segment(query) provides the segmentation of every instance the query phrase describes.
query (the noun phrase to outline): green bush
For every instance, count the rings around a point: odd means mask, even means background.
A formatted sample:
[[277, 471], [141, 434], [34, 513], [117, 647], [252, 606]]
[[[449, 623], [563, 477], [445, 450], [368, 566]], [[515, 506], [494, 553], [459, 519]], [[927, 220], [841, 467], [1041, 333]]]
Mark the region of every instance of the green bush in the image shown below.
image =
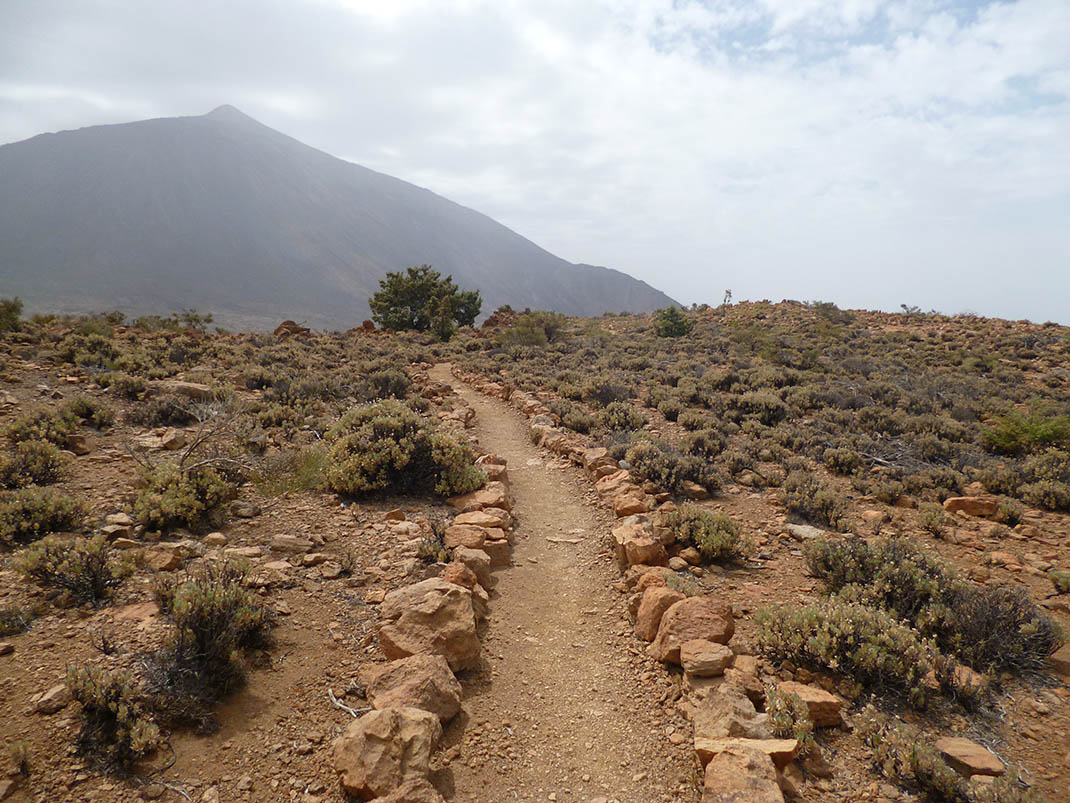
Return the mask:
[[597, 420], [579, 405], [567, 400], [554, 400], [549, 403], [549, 410], [559, 417], [562, 426], [580, 433], [587, 434], [597, 425]]
[[328, 434], [330, 446], [326, 477], [328, 486], [336, 492], [354, 496], [377, 492], [433, 492], [440, 495], [462, 494], [483, 486], [486, 478], [474, 463], [474, 454], [470, 446], [451, 433], [434, 429], [405, 405], [394, 399], [351, 409]]
[[13, 298], [0, 298], [0, 332], [13, 331], [17, 330], [20, 325], [20, 318], [23, 308], [23, 302], [17, 297]]
[[941, 538], [949, 521], [941, 505], [935, 504], [929, 504], [920, 506], [919, 515], [919, 524], [921, 528], [936, 538]]
[[780, 489], [779, 499], [790, 514], [811, 522], [838, 528], [845, 523], [848, 507], [846, 503], [832, 487], [820, 481], [811, 472], [797, 470], [789, 472]]
[[816, 539], [806, 545], [806, 556], [811, 572], [822, 578], [830, 592], [848, 595], [865, 604], [876, 606], [935, 641], [942, 651], [951, 653], [974, 669], [1020, 671], [1043, 669], [1048, 657], [1062, 644], [1062, 636], [1053, 619], [1032, 602], [1023, 588], [977, 586], [956, 576], [941, 559], [927, 554], [906, 539], [882, 539], [872, 543], [859, 538], [836, 539]]
[[389, 272], [380, 283], [380, 289], [369, 300], [373, 320], [381, 327], [398, 331], [405, 330], [434, 331], [444, 340], [443, 334], [458, 326], [472, 326], [479, 314], [482, 301], [478, 291], [462, 291], [453, 283], [451, 275], [444, 278], [428, 265], [408, 267], [406, 272]]
[[98, 430], [110, 426], [114, 419], [114, 412], [106, 405], [99, 401], [83, 395], [79, 395], [71, 398], [64, 404], [63, 409], [75, 419]]
[[9, 546], [29, 543], [51, 533], [75, 530], [83, 524], [86, 515], [83, 506], [65, 493], [53, 488], [28, 487], [23, 489], [0, 494], [0, 542]]
[[566, 320], [565, 316], [555, 312], [537, 311], [521, 314], [513, 326], [497, 335], [496, 342], [504, 348], [510, 348], [516, 346], [542, 346], [559, 339], [563, 331]]
[[9, 489], [21, 488], [30, 485], [48, 485], [60, 480], [67, 461], [61, 451], [53, 444], [43, 440], [19, 441], [7, 454], [0, 454], [0, 488]]
[[1007, 455], [1015, 455], [1033, 452], [1051, 447], [1070, 446], [1070, 415], [1048, 415], [1040, 412], [1028, 413], [1013, 411], [1007, 415], [998, 417], [988, 426], [982, 428], [981, 433], [982, 440], [986, 448], [995, 453]]
[[156, 599], [161, 611], [174, 626], [163, 648], [153, 657], [151, 681], [154, 691], [161, 696], [163, 708], [170, 718], [207, 725], [210, 719], [206, 708], [242, 684], [245, 676], [244, 652], [268, 646], [271, 621], [269, 612], [245, 585], [247, 570], [242, 563], [225, 561], [204, 565], [181, 578], [166, 577], [159, 580], [155, 590]]
[[1052, 583], [1056, 593], [1061, 594], [1070, 594], [1070, 572], [1056, 570], [1048, 571], [1048, 577]]
[[684, 408], [681, 402], [675, 399], [669, 399], [661, 400], [657, 405], [657, 409], [666, 420], [671, 421], [677, 421], [679, 416]]
[[689, 334], [694, 329], [694, 322], [685, 316], [683, 312], [677, 307], [669, 307], [659, 310], [655, 313], [654, 330], [658, 337], [678, 337]]
[[589, 380], [583, 387], [583, 397], [599, 407], [607, 407], [611, 404], [618, 402], [624, 402], [634, 397], [634, 390], [627, 385], [612, 377], [601, 376]]
[[18, 634], [26, 631], [29, 627], [33, 618], [32, 612], [27, 611], [17, 606], [0, 606], [0, 637], [4, 637]]
[[786, 418], [789, 413], [789, 408], [780, 398], [773, 393], [766, 391], [750, 391], [739, 397], [736, 403], [737, 407], [749, 415], [753, 416], [765, 426], [773, 426]]
[[51, 536], [40, 539], [25, 550], [16, 560], [16, 568], [25, 576], [42, 586], [66, 591], [74, 602], [100, 606], [131, 571], [129, 564], [115, 558], [104, 535], [89, 539], [79, 537], [75, 540]]
[[664, 441], [641, 438], [626, 451], [625, 458], [630, 465], [633, 473], [638, 479], [651, 481], [660, 488], [675, 493], [681, 493], [684, 483], [690, 481], [700, 485], [710, 492], [716, 492], [720, 486], [720, 479], [713, 467], [701, 457], [682, 453], [671, 444]]
[[766, 711], [774, 736], [781, 738], [794, 738], [800, 743], [799, 755], [804, 755], [816, 745], [813, 735], [814, 725], [806, 704], [797, 694], [784, 692], [775, 688], [769, 690], [766, 695]]
[[172, 394], [164, 394], [146, 399], [130, 409], [126, 417], [130, 423], [148, 427], [169, 426], [184, 426], [196, 420], [193, 408], [188, 399]]
[[641, 429], [647, 423], [646, 417], [641, 410], [626, 402], [612, 402], [598, 413], [598, 421], [607, 429], [613, 431], [632, 431]]
[[4, 435], [12, 446], [25, 441], [46, 441], [64, 449], [77, 428], [77, 419], [66, 410], [45, 410], [21, 416], [5, 428]]
[[816, 606], [765, 609], [757, 612], [758, 642], [763, 652], [773, 658], [844, 673], [863, 686], [880, 693], [905, 694], [913, 705], [924, 708], [932, 694], [924, 680], [928, 672], [934, 668], [937, 655], [935, 646], [919, 637], [915, 631], [881, 610], [865, 605], [847, 602], [833, 597]]
[[68, 667], [66, 683], [73, 697], [82, 707], [82, 724], [77, 740], [78, 752], [95, 767], [122, 775], [127, 775], [138, 761], [151, 755], [163, 742], [159, 728], [153, 718], [150, 707], [139, 690], [132, 676], [126, 671], [107, 672], [92, 666]]
[[726, 446], [726, 440], [720, 433], [713, 429], [707, 428], [686, 433], [681, 440], [681, 444], [684, 451], [689, 454], [698, 456], [708, 460], [714, 459], [722, 453]]
[[143, 469], [140, 479], [140, 486], [133, 503], [134, 518], [148, 529], [164, 531], [184, 526], [198, 532], [220, 525], [224, 516], [224, 505], [236, 497], [236, 487], [211, 465], [202, 465], [186, 470], [176, 462], [168, 462]]
[[727, 562], [743, 559], [752, 548], [750, 542], [741, 535], [740, 525], [727, 514], [708, 511], [696, 505], [685, 505], [668, 515], [666, 524], [673, 532], [678, 543], [695, 547], [708, 562]]
[[148, 382], [143, 377], [130, 375], [124, 372], [114, 372], [100, 375], [96, 378], [96, 382], [102, 387], [109, 388], [115, 396], [132, 401], [142, 400], [149, 390]]

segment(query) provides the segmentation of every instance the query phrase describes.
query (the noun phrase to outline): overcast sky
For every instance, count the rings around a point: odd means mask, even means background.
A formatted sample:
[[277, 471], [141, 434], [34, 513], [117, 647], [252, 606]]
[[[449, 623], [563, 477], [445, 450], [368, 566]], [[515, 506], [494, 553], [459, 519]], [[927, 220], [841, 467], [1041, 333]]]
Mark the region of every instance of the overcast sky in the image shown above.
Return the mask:
[[1028, 0], [1014, 3], [856, 0], [487, 0], [0, 0], [0, 143], [39, 133], [151, 117], [202, 114], [225, 102], [308, 144], [420, 185], [490, 215], [563, 258], [621, 268], [685, 302], [720, 302], [727, 288], [738, 298], [831, 300], [843, 307], [898, 309], [900, 304], [1070, 324], [1070, 1]]

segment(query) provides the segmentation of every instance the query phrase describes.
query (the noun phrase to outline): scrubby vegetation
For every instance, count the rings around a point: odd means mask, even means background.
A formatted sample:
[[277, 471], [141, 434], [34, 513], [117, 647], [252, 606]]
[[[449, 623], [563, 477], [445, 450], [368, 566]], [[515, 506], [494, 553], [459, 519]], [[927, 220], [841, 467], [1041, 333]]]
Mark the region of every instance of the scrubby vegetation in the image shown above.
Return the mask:
[[132, 570], [129, 563], [118, 558], [109, 547], [104, 535], [89, 539], [78, 537], [74, 540], [50, 535], [38, 541], [20, 555], [16, 566], [24, 575], [41, 585], [66, 592], [74, 602], [99, 606]]
[[727, 514], [711, 512], [693, 505], [685, 505], [680, 509], [669, 514], [665, 524], [672, 530], [678, 543], [696, 548], [705, 560], [712, 562], [729, 562], [741, 559], [754, 547], [742, 534], [740, 525]]
[[74, 699], [81, 705], [82, 724], [77, 739], [78, 751], [95, 767], [122, 775], [128, 774], [138, 761], [152, 754], [163, 743], [162, 734], [152, 715], [150, 706], [144, 699], [133, 677], [125, 671], [108, 672], [92, 666], [70, 667], [66, 681]]
[[9, 492], [0, 492], [0, 543], [9, 546], [29, 543], [51, 533], [76, 530], [83, 524], [85, 517], [84, 506], [64, 492], [48, 487], [28, 487], [23, 489]]

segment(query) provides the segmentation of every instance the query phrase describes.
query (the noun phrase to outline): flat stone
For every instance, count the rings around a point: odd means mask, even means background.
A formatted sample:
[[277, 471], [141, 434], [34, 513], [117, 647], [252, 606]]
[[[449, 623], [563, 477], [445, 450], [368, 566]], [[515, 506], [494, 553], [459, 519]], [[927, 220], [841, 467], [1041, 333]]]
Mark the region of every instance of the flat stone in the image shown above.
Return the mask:
[[692, 639], [681, 644], [680, 653], [680, 662], [685, 672], [697, 677], [714, 677], [723, 675], [725, 670], [732, 665], [735, 657], [732, 649], [725, 645], [703, 639]]
[[784, 798], [777, 782], [776, 769], [768, 755], [762, 751], [743, 745], [735, 745], [714, 755], [706, 766], [701, 801], [705, 803], [784, 803]]
[[1001, 760], [984, 747], [968, 739], [957, 737], [945, 737], [936, 741], [934, 745], [951, 767], [964, 776], [978, 775], [999, 776], [1004, 774], [1005, 768]]
[[786, 681], [778, 684], [778, 689], [785, 694], [795, 694], [806, 704], [811, 718], [816, 727], [835, 727], [842, 723], [841, 709], [842, 703], [839, 698], [821, 688], [792, 681]]
[[696, 755], [704, 767], [708, 764], [713, 757], [723, 752], [738, 748], [747, 748], [754, 749], [767, 754], [776, 768], [782, 769], [786, 766], [797, 756], [800, 746], [798, 739], [751, 739], [738, 737], [717, 739], [695, 738], [695, 745]]

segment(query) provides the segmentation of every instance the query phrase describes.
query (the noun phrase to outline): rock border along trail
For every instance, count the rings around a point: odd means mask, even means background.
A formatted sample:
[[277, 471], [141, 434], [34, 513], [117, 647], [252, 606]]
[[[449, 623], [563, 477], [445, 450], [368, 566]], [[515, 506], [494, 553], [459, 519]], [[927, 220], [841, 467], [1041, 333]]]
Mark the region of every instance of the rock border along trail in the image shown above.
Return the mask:
[[464, 678], [464, 716], [447, 727], [443, 742], [452, 761], [439, 787], [451, 787], [453, 801], [545, 800], [634, 803], [698, 800], [697, 767], [687, 738], [688, 724], [672, 705], [673, 688], [657, 665], [639, 649], [612, 585], [619, 577], [604, 543], [612, 522], [579, 469], [531, 443], [527, 420], [503, 402], [484, 396], [451, 375], [450, 365], [434, 366], [430, 378], [453, 386], [456, 393], [477, 412], [475, 430], [482, 448], [507, 459], [518, 522], [511, 566], [499, 571], [483, 641], [484, 661]]

